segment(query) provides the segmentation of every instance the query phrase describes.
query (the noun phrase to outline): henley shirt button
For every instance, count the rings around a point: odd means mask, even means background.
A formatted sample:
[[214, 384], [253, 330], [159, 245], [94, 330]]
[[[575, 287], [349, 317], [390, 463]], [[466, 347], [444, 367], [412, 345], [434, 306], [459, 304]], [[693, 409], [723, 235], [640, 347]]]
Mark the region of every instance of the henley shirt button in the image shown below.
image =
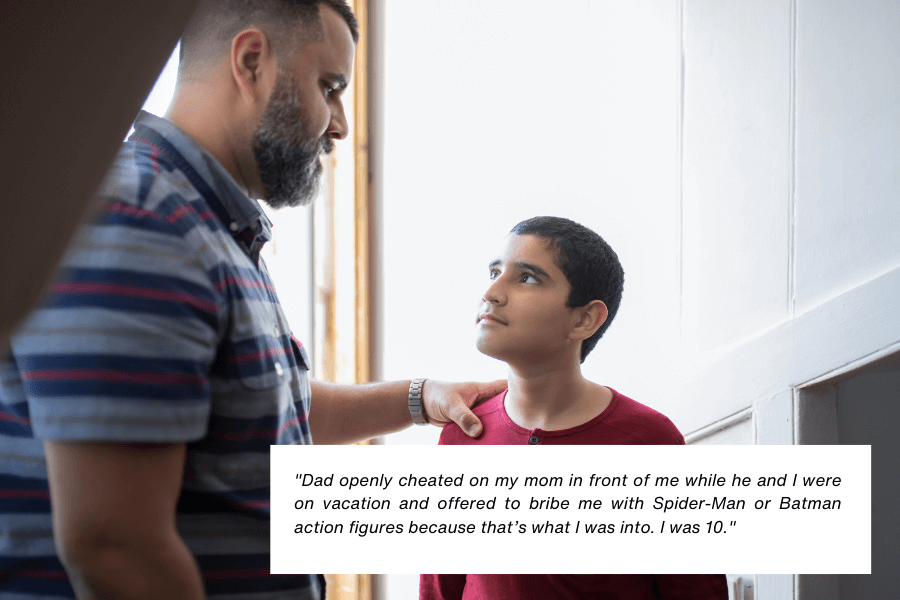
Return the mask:
[[238, 225], [236, 222], [232, 222], [229, 226], [229, 227], [232, 232], [236, 232], [238, 229]]
[[275, 368], [276, 374], [280, 377], [284, 374], [284, 370], [281, 364], [276, 362], [275, 364]]
[[532, 435], [529, 439], [529, 444], [534, 445], [538, 444], [540, 440], [538, 436], [537, 436]]

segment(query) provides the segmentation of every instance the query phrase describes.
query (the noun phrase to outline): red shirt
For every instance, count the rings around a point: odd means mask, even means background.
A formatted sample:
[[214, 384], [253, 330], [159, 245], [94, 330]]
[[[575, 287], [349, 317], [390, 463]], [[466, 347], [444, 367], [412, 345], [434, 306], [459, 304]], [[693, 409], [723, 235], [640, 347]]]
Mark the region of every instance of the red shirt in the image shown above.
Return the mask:
[[453, 422], [443, 428], [439, 444], [462, 445], [510, 445], [535, 443], [544, 444], [589, 445], [684, 445], [684, 438], [672, 422], [662, 414], [621, 394], [610, 388], [613, 394], [610, 404], [602, 413], [585, 423], [565, 430], [547, 431], [539, 429], [530, 430], [519, 426], [510, 419], [504, 407], [505, 391], [476, 407], [473, 412], [481, 419], [484, 429], [478, 438], [470, 438]]
[[421, 575], [420, 580], [420, 600], [657, 600], [728, 600], [727, 583], [724, 575], [509, 575]]
[[[722, 575], [521, 575], [514, 574], [481, 575], [424, 574], [420, 576], [420, 600], [728, 600], [726, 577]], [[600, 414], [584, 424], [569, 429], [553, 431], [531, 430], [519, 426], [510, 419], [504, 407], [505, 391], [475, 408], [473, 412], [481, 419], [484, 429], [478, 438], [470, 438], [454, 423], [444, 426], [439, 444], [478, 444], [482, 445], [537, 444], [610, 445], [684, 445], [683, 436], [669, 419], [660, 413], [611, 389], [613, 397], [608, 407]]]

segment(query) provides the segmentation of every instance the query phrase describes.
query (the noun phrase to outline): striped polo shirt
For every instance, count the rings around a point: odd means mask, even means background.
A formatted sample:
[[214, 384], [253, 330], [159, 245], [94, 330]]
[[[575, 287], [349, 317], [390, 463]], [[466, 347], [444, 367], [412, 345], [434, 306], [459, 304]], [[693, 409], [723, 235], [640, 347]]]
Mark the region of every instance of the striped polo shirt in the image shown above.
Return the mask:
[[12, 351], [0, 364], [0, 597], [9, 600], [75, 597], [54, 548], [47, 477], [41, 440], [156, 442], [187, 442], [187, 457], [177, 519], [179, 531], [199, 563], [208, 596], [227, 600], [320, 598], [321, 578], [315, 575], [277, 576], [269, 575], [269, 448], [271, 444], [312, 444], [307, 418], [310, 409], [309, 358], [291, 333], [259, 251], [271, 234], [270, 224], [256, 201], [250, 199], [207, 151], [171, 122], [142, 112], [135, 123], [135, 132], [122, 147], [100, 192], [105, 210], [81, 234], [65, 260], [55, 287], [12, 339]]

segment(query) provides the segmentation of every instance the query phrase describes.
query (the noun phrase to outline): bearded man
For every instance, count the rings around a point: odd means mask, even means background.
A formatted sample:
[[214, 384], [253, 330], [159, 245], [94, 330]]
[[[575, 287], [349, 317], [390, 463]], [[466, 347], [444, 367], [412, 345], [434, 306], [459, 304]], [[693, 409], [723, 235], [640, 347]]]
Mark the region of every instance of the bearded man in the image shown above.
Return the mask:
[[313, 199], [322, 168], [319, 158], [348, 133], [341, 96], [350, 78], [358, 33], [355, 16], [343, 0], [212, 0], [202, 3], [183, 36], [178, 88], [166, 119], [140, 113], [101, 190], [106, 210], [82, 235], [64, 264], [58, 285], [12, 341], [12, 353], [0, 366], [0, 596], [13, 598], [260, 599], [322, 597], [320, 575], [274, 576], [269, 574], [269, 446], [279, 444], [347, 443], [394, 431], [426, 419], [439, 424], [453, 420], [474, 436], [482, 426], [466, 406], [500, 392], [503, 386], [409, 381], [343, 387], [309, 381], [307, 353], [291, 333], [259, 251], [270, 236], [270, 225], [255, 198], [275, 207], [303, 205]]

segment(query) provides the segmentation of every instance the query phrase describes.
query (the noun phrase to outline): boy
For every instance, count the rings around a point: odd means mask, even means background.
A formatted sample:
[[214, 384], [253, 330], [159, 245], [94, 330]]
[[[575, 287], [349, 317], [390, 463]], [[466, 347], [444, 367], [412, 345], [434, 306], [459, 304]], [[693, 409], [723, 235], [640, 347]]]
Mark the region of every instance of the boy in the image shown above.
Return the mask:
[[[553, 217], [536, 217], [517, 224], [509, 234], [499, 257], [489, 264], [490, 285], [483, 296], [477, 319], [477, 349], [508, 364], [508, 389], [474, 409], [485, 429], [477, 439], [470, 438], [452, 423], [443, 429], [439, 444], [684, 444], [683, 436], [666, 416], [610, 389], [584, 379], [580, 366], [617, 314], [625, 276], [616, 254], [598, 234], [570, 220]], [[681, 599], [728, 600], [725, 575], [421, 575], [419, 600], [481, 599], [488, 600], [609, 598], [619, 600]]]

